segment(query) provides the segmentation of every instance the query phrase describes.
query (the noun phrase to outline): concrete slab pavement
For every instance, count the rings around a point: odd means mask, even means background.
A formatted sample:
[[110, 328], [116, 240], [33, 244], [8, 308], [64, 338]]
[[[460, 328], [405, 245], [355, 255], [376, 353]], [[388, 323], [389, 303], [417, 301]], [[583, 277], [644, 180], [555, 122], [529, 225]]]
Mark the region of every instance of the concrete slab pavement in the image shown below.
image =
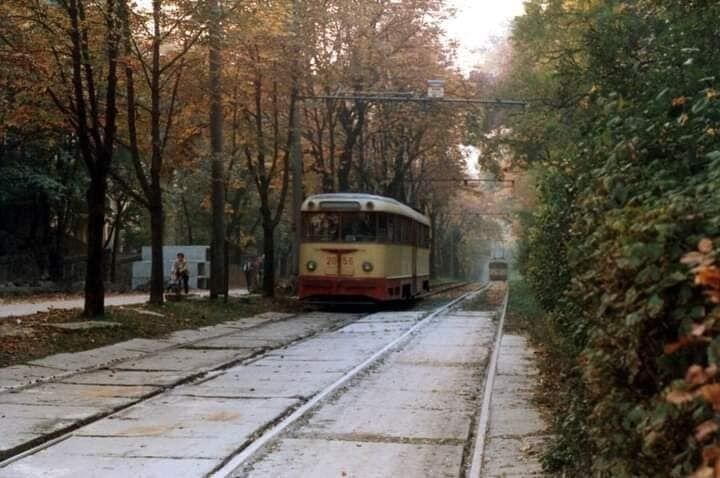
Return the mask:
[[[252, 348], [256, 346], [242, 344], [237, 335], [244, 331], [253, 335], [256, 327], [291, 318], [293, 314], [275, 313], [265, 313], [235, 321], [202, 328], [177, 331], [164, 338], [148, 339], [138, 338], [107, 346], [74, 353], [61, 353], [42, 358], [23, 365], [4, 368], [0, 368], [0, 390], [18, 389], [37, 383], [65, 377], [81, 371], [95, 370], [104, 367], [110, 367], [120, 362], [136, 359], [150, 355], [166, 352], [182, 347], [186, 348], [195, 347], [202, 348], [202, 341], [228, 337], [227, 342], [235, 344], [233, 348]], [[313, 329], [304, 322], [304, 333], [312, 333]]]
[[537, 377], [538, 371], [534, 364], [533, 351], [523, 336], [505, 335], [502, 339], [498, 360], [498, 366], [493, 389], [489, 420], [489, 424], [484, 453], [482, 477], [493, 478], [516, 478], [534, 476], [544, 476], [540, 460], [540, 454], [547, 437], [548, 425], [532, 400], [533, 390], [537, 385]]
[[109, 365], [113, 363], [142, 356], [145, 352], [130, 350], [122, 343], [111, 345], [74, 353], [62, 353], [53, 355], [29, 362], [29, 365], [41, 366], [68, 372], [78, 370]]
[[[260, 427], [284, 412], [298, 401], [294, 399], [272, 398], [264, 400], [190, 396], [174, 391], [144, 402], [75, 431], [74, 436], [133, 437], [202, 438], [224, 438], [229, 442], [238, 446]], [[170, 457], [177, 456], [175, 451]]]
[[204, 476], [214, 467], [214, 461], [204, 459], [179, 457], [167, 458], [137, 457], [93, 456], [93, 467], [88, 475], [88, 457], [83, 455], [64, 454], [61, 460], [44, 452], [33, 455], [33, 460], [29, 462], [20, 462], [8, 469], [2, 470], [0, 474], [3, 478], [40, 478], [44, 477], [63, 478], [73, 478], [86, 476], [108, 478], [122, 478], [142, 476], [148, 478], [196, 478]]
[[[138, 339], [77, 354], [61, 354], [44, 359], [35, 365], [23, 365], [0, 370], [0, 429], [11, 431], [5, 438], [0, 438], [0, 457], [9, 456], [47, 436], [76, 427], [92, 418], [101, 418], [206, 372], [252, 356], [262, 349], [246, 346], [246, 334], [254, 335], [257, 331], [268, 335], [273, 343], [280, 346], [300, 337], [345, 324], [358, 316], [351, 314], [339, 314], [313, 315], [309, 318], [289, 316], [285, 314], [262, 314], [253, 318], [242, 319], [242, 328], [221, 325], [190, 331], [184, 337], [193, 341], [185, 344], [176, 342], [181, 334], [175, 335], [174, 340], [160, 339], [156, 340]], [[211, 342], [221, 337], [229, 341], [226, 349], [202, 348], [204, 339]], [[165, 406], [152, 411], [161, 416], [166, 410]], [[74, 369], [77, 367], [92, 368], [86, 371]]]
[[[60, 442], [0, 468], [0, 476], [22, 477], [37, 476], [78, 476], [89, 470], [108, 470], [107, 476], [120, 476], [124, 469], [126, 476], [156, 476], [164, 468], [164, 476], [185, 476], [184, 466], [193, 471], [188, 476], [203, 476], [254, 436], [257, 432], [283, 416], [353, 366], [352, 360], [360, 361], [395, 336], [391, 333], [382, 340], [374, 338], [361, 346], [356, 345], [360, 339], [356, 333], [337, 334], [331, 332], [287, 346], [282, 352], [273, 352], [251, 363], [238, 365], [212, 374], [195, 382], [181, 384], [169, 390], [159, 391], [152, 384], [164, 379], [158, 371], [147, 372], [137, 364], [152, 365], [150, 358], [123, 362], [111, 369], [79, 374], [63, 380], [70, 383], [75, 377], [83, 377], [76, 383], [45, 384], [12, 395], [25, 397], [16, 403], [26, 405], [31, 393], [53, 386], [72, 391], [72, 399], [78, 396], [78, 390], [109, 390], [99, 395], [114, 397], [113, 389], [145, 390], [156, 395], [111, 414], [106, 414], [79, 428]], [[294, 340], [299, 334], [326, 329], [331, 324], [340, 325], [359, 317], [352, 314], [311, 314], [284, 322], [285, 327], [275, 327], [279, 324], [273, 321], [252, 330], [235, 330], [238, 343], [266, 335], [269, 339]], [[154, 355], [155, 367], [186, 368], [184, 360], [192, 361], [219, 352], [237, 354], [249, 349], [238, 349], [235, 344], [229, 349], [176, 348]], [[337, 360], [315, 360], [318, 352], [332, 354]], [[17, 425], [28, 428], [36, 424], [29, 419]], [[89, 440], [98, 440], [100, 447], [88, 447]], [[62, 467], [51, 469], [53, 461], [62, 463]], [[54, 390], [57, 396], [67, 395], [59, 388]], [[126, 468], [121, 467], [121, 458], [126, 459]], [[93, 402], [79, 402], [89, 408]], [[378, 314], [377, 320], [382, 323], [384, 315]], [[24, 412], [19, 408], [12, 418]], [[414, 322], [407, 321], [406, 328], [410, 328]], [[193, 367], [204, 366], [200, 363], [194, 362]], [[17, 436], [26, 437], [20, 429]], [[147, 374], [146, 379], [134, 374]], [[207, 439], [207, 445], [198, 444]], [[49, 396], [49, 391], [39, 395]]]
[[15, 389], [27, 386], [37, 382], [46, 381], [65, 373], [65, 371], [48, 367], [28, 365], [25, 364], [2, 368], [0, 368], [0, 391]]
[[[438, 316], [406, 344], [389, 355], [366, 373], [359, 376], [284, 432], [249, 461], [230, 474], [234, 478], [284, 477], [387, 477], [404, 476], [436, 478], [460, 476], [465, 449], [472, 441], [471, 435], [488, 347], [492, 344], [494, 329], [489, 313]], [[464, 354], [471, 348], [484, 350], [468, 359]]]
[[457, 478], [462, 459], [462, 446], [453, 445], [419, 444], [376, 442], [334, 441], [323, 439], [301, 438], [287, 438], [275, 445], [265, 459], [248, 467], [245, 473], [234, 476], [287, 478], [312, 477], [368, 478], [409, 477]]
[[115, 370], [162, 371], [178, 371], [190, 373], [197, 373], [207, 371], [229, 362], [251, 356], [254, 349], [250, 348], [216, 349], [178, 348], [164, 351], [135, 360], [129, 360], [115, 366]]
[[[159, 344], [141, 340], [117, 349], [150, 353], [114, 362], [109, 367], [68, 374], [55, 381], [12, 392], [0, 392], [0, 426], [11, 430], [13, 440], [34, 440], [51, 430], [57, 433], [74, 429], [46, 447], [0, 465], [0, 477], [133, 476], [137, 477], [206, 476], [297, 409], [304, 410], [329, 386], [414, 326], [423, 314], [418, 312], [384, 312], [360, 318], [358, 314], [305, 314], [283, 322], [244, 322], [178, 335]], [[365, 370], [328, 395], [231, 474], [235, 477], [460, 477], [471, 448], [485, 369], [497, 326], [491, 313], [464, 312], [436, 316]], [[507, 427], [491, 428], [487, 449], [504, 456], [526, 448], [527, 440], [541, 439], [515, 419], [526, 412], [525, 403], [512, 391], [532, 388], [532, 361], [516, 357], [525, 344], [509, 339], [506, 345], [512, 356], [500, 358], [498, 369], [507, 379], [497, 379], [498, 394], [507, 393], [501, 402], [517, 414], [505, 413]], [[15, 371], [7, 377], [30, 375], [51, 365], [71, 367], [74, 362], [63, 356], [54, 361]], [[21, 447], [16, 442], [5, 444], [0, 439], [0, 447]], [[533, 463], [523, 462], [524, 470], [534, 472]]]

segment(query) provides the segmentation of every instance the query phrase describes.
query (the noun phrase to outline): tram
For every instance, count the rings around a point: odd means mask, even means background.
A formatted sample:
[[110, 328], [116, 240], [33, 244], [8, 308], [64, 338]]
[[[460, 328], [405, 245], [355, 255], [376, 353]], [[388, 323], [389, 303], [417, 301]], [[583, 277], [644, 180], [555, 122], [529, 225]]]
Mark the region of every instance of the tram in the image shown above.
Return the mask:
[[298, 287], [300, 299], [306, 302], [382, 302], [411, 299], [430, 288], [430, 221], [425, 215], [391, 198], [365, 194], [338, 193], [314, 195], [307, 198], [302, 205], [302, 242], [300, 246]]
[[507, 281], [508, 275], [508, 263], [503, 259], [495, 259], [489, 263], [489, 277], [490, 281]]

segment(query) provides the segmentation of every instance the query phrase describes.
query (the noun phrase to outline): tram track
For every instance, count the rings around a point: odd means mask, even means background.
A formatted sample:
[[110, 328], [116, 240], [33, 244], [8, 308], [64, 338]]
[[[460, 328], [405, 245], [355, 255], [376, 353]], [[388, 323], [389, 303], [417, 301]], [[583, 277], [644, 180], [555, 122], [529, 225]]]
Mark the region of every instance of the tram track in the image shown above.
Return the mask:
[[484, 460], [484, 455], [490, 419], [490, 410], [501, 345], [510, 292], [508, 287], [505, 292], [503, 303], [499, 309], [498, 324], [489, 361], [484, 378], [483, 386], [482, 399], [479, 412], [473, 421], [470, 438], [464, 454], [465, 465], [460, 478], [481, 478]]
[[430, 297], [454, 290], [471, 285], [473, 282], [465, 281], [460, 281], [447, 284], [442, 284], [435, 288], [431, 288], [431, 290], [425, 294], [422, 294], [417, 297], [420, 299]]
[[[71, 437], [80, 429], [164, 395], [185, 385], [210, 380], [216, 375], [227, 369], [251, 364], [279, 350], [296, 345], [325, 333], [330, 333], [367, 317], [373, 314], [364, 314], [351, 320], [341, 321], [330, 328], [322, 328], [294, 340], [281, 343], [275, 346], [258, 349], [250, 354], [217, 364], [210, 368], [188, 374], [167, 386], [161, 386], [151, 392], [127, 401], [121, 405], [112, 407], [75, 422], [70, 425], [35, 438], [1, 453], [0, 470], [17, 461], [51, 447]], [[122, 362], [71, 372], [45, 382], [32, 384], [20, 390], [7, 391], [0, 393], [0, 404], [2, 400], [2, 395], [15, 393], [54, 383], [69, 385], [73, 383], [73, 377], [105, 370], [123, 370]], [[204, 341], [242, 334], [249, 331], [258, 331], [268, 324], [261, 324], [227, 334], [223, 334], [185, 343], [158, 352], [145, 354], [142, 359], [150, 359], [164, 352], [186, 348], [201, 347]], [[461, 299], [459, 298], [434, 311], [428, 313], [402, 337], [406, 337], [416, 330], [418, 325]], [[425, 297], [429, 297], [468, 285], [464, 283], [455, 283], [435, 290]], [[269, 324], [289, 323], [304, 315], [300, 314], [278, 320], [272, 320]], [[356, 367], [353, 372], [344, 379], [343, 383], [362, 370]], [[282, 416], [295, 416], [291, 408]], [[314, 401], [313, 405], [329, 392], [326, 392]], [[360, 365], [368, 366], [370, 362], [365, 361]], [[383, 353], [391, 346], [382, 349]], [[299, 405], [304, 407], [307, 403]], [[341, 384], [333, 384], [337, 387]]]
[[[479, 289], [466, 293], [429, 313], [400, 336], [389, 343], [327, 387], [290, 413], [275, 422], [268, 425], [265, 430], [257, 434], [257, 438], [239, 448], [234, 455], [229, 457], [208, 475], [208, 478], [225, 478], [249, 459], [257, 452], [290, 427], [323, 401], [357, 376], [375, 365], [392, 350], [402, 345], [438, 316], [450, 310], [459, 304], [474, 297], [486, 289], [487, 284]], [[464, 286], [468, 283], [460, 283], [436, 292], [436, 294]]]
[[[353, 322], [349, 321], [329, 328], [320, 329], [308, 335], [271, 347], [260, 348], [247, 355], [220, 363], [210, 368], [188, 374], [182, 378], [166, 386], [160, 386], [154, 391], [118, 406], [106, 410], [85, 419], [80, 420], [65, 428], [44, 435], [12, 449], [0, 452], [0, 470], [11, 463], [63, 440], [69, 437], [74, 431], [112, 415], [123, 411], [187, 384], [204, 380], [221, 371], [233, 367], [251, 363], [273, 351], [305, 341], [319, 334], [330, 332], [341, 328]], [[0, 392], [0, 408], [2, 404], [2, 395], [7, 394], [13, 394], [25, 390], [51, 383], [73, 384], [71, 379], [76, 376], [104, 370], [123, 370], [122, 363], [138, 359], [136, 357], [131, 359], [101, 366], [89, 368], [56, 376], [49, 380], [34, 383], [23, 388]], [[225, 334], [221, 334], [187, 342], [154, 352], [143, 355], [141, 359], [151, 359], [167, 352], [183, 349], [190, 349], [206, 341], [230, 336], [260, 329], [265, 326], [294, 320], [298, 318], [297, 314], [292, 316]]]

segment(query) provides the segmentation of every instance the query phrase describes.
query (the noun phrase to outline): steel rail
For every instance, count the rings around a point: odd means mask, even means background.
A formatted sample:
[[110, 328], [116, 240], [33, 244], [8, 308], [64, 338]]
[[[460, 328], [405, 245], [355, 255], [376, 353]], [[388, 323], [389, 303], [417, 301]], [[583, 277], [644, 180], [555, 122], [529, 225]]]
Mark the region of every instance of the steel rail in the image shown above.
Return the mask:
[[[0, 456], [0, 477], [2, 477], [2, 469], [13, 463], [50, 447], [71, 437], [79, 429], [142, 403], [147, 402], [163, 394], [193, 381], [208, 379], [221, 371], [233, 366], [249, 364], [258, 360], [273, 351], [305, 341], [325, 331], [317, 331], [296, 339], [275, 346], [259, 349], [256, 353], [242, 357], [238, 356], [234, 358], [216, 363], [210, 367], [202, 370], [189, 372], [180, 379], [167, 385], [159, 386], [156, 390], [122, 404], [96, 414], [18, 446], [6, 452], [7, 456]], [[296, 320], [304, 314], [293, 314], [287, 318], [275, 319], [245, 328], [239, 328], [232, 332], [214, 335], [177, 344], [132, 358], [122, 359], [105, 364], [59, 374], [47, 379], [10, 390], [0, 391], [0, 396], [13, 393], [49, 383], [60, 382], [74, 376], [105, 369], [118, 368], [123, 362], [151, 358], [164, 352], [190, 347], [204, 341], [240, 334], [272, 324], [289, 321]], [[348, 324], [341, 324], [329, 330], [340, 329]], [[355, 320], [361, 320], [362, 316]]]
[[288, 416], [260, 436], [245, 447], [238, 450], [235, 455], [207, 475], [210, 478], [223, 478], [227, 477], [262, 448], [269, 443], [299, 419], [319, 404], [324, 399], [339, 389], [356, 376], [369, 368], [393, 349], [409, 339], [439, 315], [451, 309], [463, 301], [473, 298], [488, 288], [490, 284], [486, 284], [476, 290], [469, 292], [436, 309], [414, 325], [399, 337], [389, 343], [327, 387], [318, 393]]
[[475, 435], [475, 444], [470, 468], [467, 474], [467, 478], [481, 478], [483, 463], [485, 445], [489, 423], [490, 415], [490, 409], [495, 378], [503, 334], [503, 328], [508, 306], [509, 296], [510, 290], [508, 286], [502, 307], [492, 353], [485, 380], [482, 405], [480, 410], [477, 429]]

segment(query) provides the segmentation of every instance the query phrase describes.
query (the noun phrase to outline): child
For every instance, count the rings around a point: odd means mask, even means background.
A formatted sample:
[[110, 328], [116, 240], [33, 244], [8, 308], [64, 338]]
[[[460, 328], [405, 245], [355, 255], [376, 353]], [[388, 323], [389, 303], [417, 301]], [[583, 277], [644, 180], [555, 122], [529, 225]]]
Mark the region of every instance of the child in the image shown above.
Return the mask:
[[185, 294], [188, 294], [189, 290], [189, 281], [188, 266], [183, 253], [178, 253], [175, 261], [172, 268], [172, 274], [175, 280], [181, 280], [184, 287]]

